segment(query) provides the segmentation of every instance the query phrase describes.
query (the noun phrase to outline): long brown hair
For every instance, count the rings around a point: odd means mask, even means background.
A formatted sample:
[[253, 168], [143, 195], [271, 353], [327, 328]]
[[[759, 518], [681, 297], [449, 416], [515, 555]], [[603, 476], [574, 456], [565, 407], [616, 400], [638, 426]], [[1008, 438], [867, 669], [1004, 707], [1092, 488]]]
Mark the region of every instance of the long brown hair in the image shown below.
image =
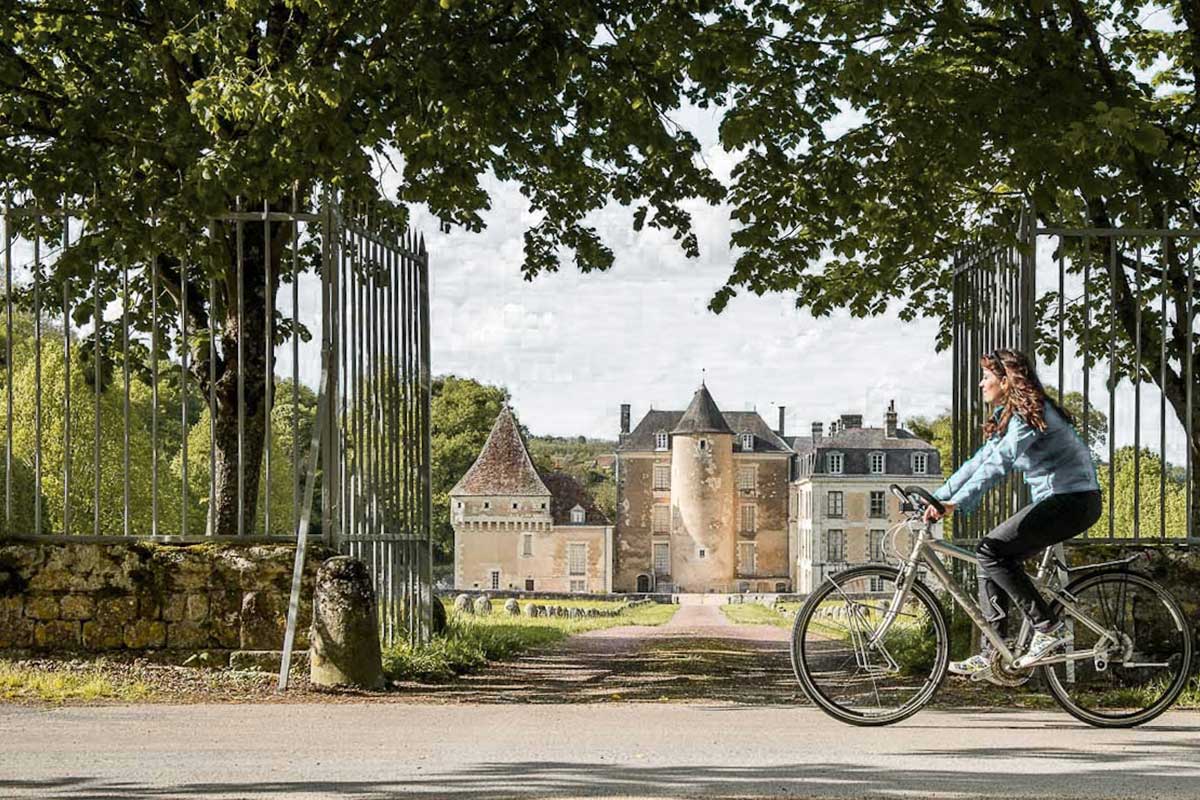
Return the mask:
[[1040, 432], [1047, 428], [1043, 413], [1043, 403], [1047, 402], [1071, 425], [1075, 424], [1075, 418], [1052, 398], [1048, 396], [1030, 359], [1022, 352], [1014, 349], [999, 348], [980, 358], [980, 365], [999, 377], [1006, 378], [1008, 383], [1007, 399], [999, 419], [990, 416], [983, 425], [984, 436], [1003, 435], [1013, 414], [1018, 413], [1030, 425]]

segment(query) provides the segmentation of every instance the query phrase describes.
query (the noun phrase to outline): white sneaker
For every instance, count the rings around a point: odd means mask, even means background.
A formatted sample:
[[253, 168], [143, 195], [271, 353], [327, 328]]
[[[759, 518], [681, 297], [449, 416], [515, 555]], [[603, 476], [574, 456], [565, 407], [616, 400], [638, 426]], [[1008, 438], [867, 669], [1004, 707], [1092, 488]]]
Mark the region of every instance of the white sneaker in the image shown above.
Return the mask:
[[957, 675], [972, 676], [991, 669], [991, 663], [989, 658], [982, 654], [976, 654], [965, 660], [956, 662], [951, 662], [948, 666], [948, 670], [952, 673]]
[[1025, 654], [1013, 662], [1013, 668], [1021, 669], [1031, 666], [1042, 658], [1048, 655], [1067, 642], [1067, 638], [1063, 636], [1064, 626], [1061, 622], [1057, 626], [1046, 632], [1036, 631], [1032, 640]]

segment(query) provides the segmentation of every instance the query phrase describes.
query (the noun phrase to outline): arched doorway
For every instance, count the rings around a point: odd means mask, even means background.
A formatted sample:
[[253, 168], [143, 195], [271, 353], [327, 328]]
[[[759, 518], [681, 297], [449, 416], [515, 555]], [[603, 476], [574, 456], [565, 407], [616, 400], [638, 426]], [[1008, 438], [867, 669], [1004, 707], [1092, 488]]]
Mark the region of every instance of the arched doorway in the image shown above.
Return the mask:
[[650, 576], [646, 574], [638, 574], [636, 584], [638, 593], [646, 593], [650, 592]]

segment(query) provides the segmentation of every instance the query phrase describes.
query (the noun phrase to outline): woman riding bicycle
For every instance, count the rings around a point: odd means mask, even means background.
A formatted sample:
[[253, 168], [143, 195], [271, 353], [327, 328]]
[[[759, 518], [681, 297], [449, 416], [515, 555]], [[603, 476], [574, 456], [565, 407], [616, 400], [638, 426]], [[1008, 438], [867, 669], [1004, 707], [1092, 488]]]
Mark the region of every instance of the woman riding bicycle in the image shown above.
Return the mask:
[[[1019, 668], [1030, 665], [1065, 643], [1062, 623], [1029, 578], [1022, 563], [1044, 549], [1073, 537], [1090, 528], [1101, 516], [1101, 495], [1090, 451], [1076, 433], [1072, 415], [1048, 397], [1028, 357], [1020, 351], [998, 348], [980, 359], [983, 375], [980, 385], [985, 401], [997, 407], [983, 426], [986, 442], [933, 494], [945, 506], [945, 514], [973, 512], [986, 490], [1015, 468], [1023, 473], [1034, 501], [992, 530], [980, 543], [976, 551], [980, 568], [979, 603], [984, 616], [1007, 638], [1007, 615], [1013, 600], [1033, 625], [1035, 634], [1026, 653], [1013, 664]], [[983, 652], [948, 666], [954, 674], [970, 675], [990, 669], [991, 645], [985, 640]], [[931, 506], [925, 512], [925, 521], [935, 521], [944, 516]]]

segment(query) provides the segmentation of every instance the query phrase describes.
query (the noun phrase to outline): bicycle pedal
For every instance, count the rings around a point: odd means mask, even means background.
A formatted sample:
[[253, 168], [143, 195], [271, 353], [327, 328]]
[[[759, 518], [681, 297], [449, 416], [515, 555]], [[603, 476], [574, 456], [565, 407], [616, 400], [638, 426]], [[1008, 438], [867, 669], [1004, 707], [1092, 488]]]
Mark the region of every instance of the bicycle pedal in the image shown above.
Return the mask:
[[992, 675], [993, 669], [988, 668], [972, 674], [969, 677], [971, 682], [982, 682], [989, 679]]

